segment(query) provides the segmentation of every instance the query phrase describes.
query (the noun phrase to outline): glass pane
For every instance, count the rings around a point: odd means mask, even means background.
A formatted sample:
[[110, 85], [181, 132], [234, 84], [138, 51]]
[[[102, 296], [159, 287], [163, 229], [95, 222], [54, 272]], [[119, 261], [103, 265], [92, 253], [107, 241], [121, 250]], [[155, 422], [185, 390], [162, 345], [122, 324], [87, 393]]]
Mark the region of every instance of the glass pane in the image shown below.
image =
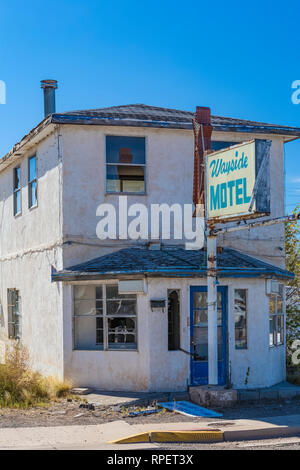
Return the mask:
[[74, 286], [74, 299], [75, 297], [74, 306], [74, 315], [102, 315], [103, 313], [102, 290], [102, 286], [88, 285], [89, 286]]
[[103, 313], [103, 308], [102, 301], [88, 300], [75, 300], [74, 305], [74, 312], [75, 316], [78, 315], [102, 315]]
[[106, 285], [106, 298], [107, 300], [126, 299], [135, 299], [136, 301], [136, 294], [119, 294], [118, 291], [118, 285], [116, 284]]
[[222, 292], [218, 292], [217, 295], [217, 308], [220, 309], [222, 308]]
[[107, 315], [136, 315], [136, 300], [134, 299], [118, 299], [120, 300], [111, 301], [107, 301]]
[[281, 300], [283, 300], [284, 294], [284, 284], [280, 283], [279, 286], [279, 296]]
[[[103, 333], [101, 337], [101, 330], [97, 330], [97, 323], [98, 319], [94, 317], [74, 317], [75, 335], [75, 349], [103, 349]], [[102, 343], [100, 342], [102, 338]]]
[[[201, 309], [194, 311], [194, 326], [207, 326], [208, 322], [208, 310]], [[218, 309], [217, 313], [218, 325], [221, 326], [222, 324], [222, 311]]]
[[134, 192], [138, 193], [145, 192], [145, 186], [144, 167], [138, 166], [127, 166], [107, 165], [107, 192]]
[[274, 296], [270, 296], [269, 301], [269, 313], [271, 314], [275, 314], [276, 306], [275, 308], [276, 302], [276, 298]]
[[207, 309], [207, 292], [194, 292], [193, 303], [194, 308], [202, 308]]
[[246, 328], [236, 328], [235, 331], [235, 345], [236, 349], [246, 349], [247, 347], [247, 335]]
[[29, 159], [29, 181], [33, 181], [36, 177], [36, 157], [34, 156]]
[[99, 344], [103, 344], [103, 318], [96, 318], [96, 343]]
[[101, 300], [102, 298], [102, 286], [88, 285], [89, 286], [86, 285], [82, 286], [74, 286], [74, 294], [75, 300], [94, 300], [98, 299]]
[[208, 361], [208, 328], [206, 327], [195, 327], [194, 330], [193, 342], [194, 358], [195, 361]]
[[20, 213], [21, 211], [21, 193], [19, 189], [17, 192], [14, 192], [14, 215], [16, 215]]
[[20, 167], [18, 167], [14, 169], [14, 190], [20, 189]]
[[270, 317], [269, 326], [269, 345], [272, 346], [274, 345], [274, 318], [272, 317]]
[[277, 299], [277, 313], [283, 313], [283, 301], [279, 296]]
[[32, 207], [36, 205], [37, 203], [37, 184], [35, 180], [34, 182], [29, 184], [29, 207]]
[[125, 318], [119, 317], [117, 318], [108, 318], [108, 337], [109, 349], [120, 349], [124, 348], [131, 349], [136, 349], [137, 345], [136, 340], [136, 318]]
[[106, 139], [106, 159], [107, 163], [117, 163], [140, 164], [145, 164], [145, 137], [107, 136]]
[[211, 149], [215, 151], [216, 151], [232, 146], [237, 144], [237, 142], [233, 142], [219, 141], [212, 141], [211, 144]]
[[247, 293], [246, 289], [234, 289], [234, 301], [235, 323], [235, 349], [247, 349]]
[[223, 340], [222, 331], [222, 327], [219, 326], [218, 329], [218, 361], [222, 361], [223, 351]]
[[194, 326], [201, 327], [206, 327], [208, 322], [208, 311], [206, 310], [195, 310], [194, 313]]

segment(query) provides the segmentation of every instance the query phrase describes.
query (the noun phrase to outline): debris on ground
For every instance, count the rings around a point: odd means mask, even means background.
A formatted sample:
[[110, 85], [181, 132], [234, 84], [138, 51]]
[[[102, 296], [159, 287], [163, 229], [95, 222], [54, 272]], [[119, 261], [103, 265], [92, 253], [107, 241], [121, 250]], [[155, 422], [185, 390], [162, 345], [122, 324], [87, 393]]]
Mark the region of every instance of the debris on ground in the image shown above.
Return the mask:
[[171, 402], [158, 403], [158, 406], [166, 409], [172, 411], [188, 416], [195, 417], [222, 417], [222, 414], [205, 408], [190, 402], [184, 401], [175, 401]]

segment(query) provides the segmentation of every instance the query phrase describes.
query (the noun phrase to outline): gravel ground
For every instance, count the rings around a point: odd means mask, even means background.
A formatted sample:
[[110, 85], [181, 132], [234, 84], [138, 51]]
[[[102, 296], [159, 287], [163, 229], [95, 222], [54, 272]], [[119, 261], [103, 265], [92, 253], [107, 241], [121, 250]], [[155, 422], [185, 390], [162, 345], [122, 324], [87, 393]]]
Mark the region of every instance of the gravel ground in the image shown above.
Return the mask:
[[[193, 418], [172, 412], [164, 411], [154, 414], [146, 416], [129, 417], [128, 412], [140, 409], [135, 407], [123, 408], [120, 406], [111, 407], [97, 406], [90, 410], [82, 407], [87, 405], [81, 401], [72, 399], [71, 402], [65, 399], [45, 406], [36, 407], [25, 410], [4, 408], [0, 409], [0, 428], [9, 427], [59, 426], [64, 425], [99, 424], [124, 419], [129, 424], [169, 422], [185, 422], [206, 423], [208, 419], [202, 418]], [[267, 417], [300, 414], [300, 399], [295, 400], [291, 400], [281, 403], [276, 402], [270, 403], [247, 404], [239, 405], [233, 408], [222, 410], [217, 410], [223, 412], [222, 425], [226, 424], [226, 420], [237, 419], [251, 419]], [[221, 418], [216, 418], [210, 425], [217, 426]]]

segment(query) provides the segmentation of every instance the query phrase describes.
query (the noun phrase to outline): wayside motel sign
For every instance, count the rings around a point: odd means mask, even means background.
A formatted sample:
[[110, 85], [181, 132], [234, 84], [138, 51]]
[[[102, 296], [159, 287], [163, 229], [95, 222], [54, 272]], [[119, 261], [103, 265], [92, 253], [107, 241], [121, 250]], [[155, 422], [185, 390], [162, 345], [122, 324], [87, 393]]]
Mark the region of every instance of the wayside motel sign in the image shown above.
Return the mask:
[[269, 140], [255, 139], [206, 155], [207, 205], [207, 215], [208, 221], [217, 222], [259, 217], [270, 214], [270, 173], [269, 166], [271, 142]]

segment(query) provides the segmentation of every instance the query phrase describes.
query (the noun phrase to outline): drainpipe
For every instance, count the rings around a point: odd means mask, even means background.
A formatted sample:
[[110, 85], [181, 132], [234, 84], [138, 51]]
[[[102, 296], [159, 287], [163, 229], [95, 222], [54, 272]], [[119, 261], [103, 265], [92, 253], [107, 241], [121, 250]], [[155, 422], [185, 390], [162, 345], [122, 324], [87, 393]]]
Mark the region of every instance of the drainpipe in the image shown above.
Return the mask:
[[43, 89], [44, 95], [44, 116], [46, 117], [50, 114], [51, 114], [55, 113], [56, 109], [55, 100], [55, 91], [57, 88], [57, 81], [55, 80], [42, 80], [41, 83], [41, 88]]

